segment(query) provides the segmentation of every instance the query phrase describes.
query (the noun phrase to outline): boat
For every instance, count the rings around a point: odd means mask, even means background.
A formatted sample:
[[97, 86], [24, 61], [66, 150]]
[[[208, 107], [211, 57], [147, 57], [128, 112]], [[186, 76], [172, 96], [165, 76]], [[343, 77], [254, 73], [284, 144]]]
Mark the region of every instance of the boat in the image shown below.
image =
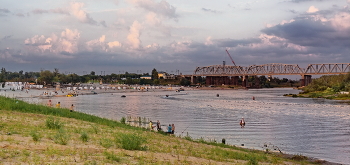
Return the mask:
[[73, 93], [69, 93], [65, 96], [68, 97], [75, 97], [79, 95], [74, 93]]

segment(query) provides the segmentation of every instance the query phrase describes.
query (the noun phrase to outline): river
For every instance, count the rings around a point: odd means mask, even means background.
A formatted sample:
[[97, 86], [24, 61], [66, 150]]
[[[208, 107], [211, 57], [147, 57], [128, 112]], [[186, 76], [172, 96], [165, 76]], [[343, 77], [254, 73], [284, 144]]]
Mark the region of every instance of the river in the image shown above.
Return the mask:
[[[227, 144], [263, 150], [269, 149], [291, 154], [298, 154], [343, 164], [350, 164], [350, 104], [338, 101], [320, 99], [284, 97], [283, 94], [297, 94], [298, 90], [286, 88], [276, 88], [274, 89], [230, 90], [189, 90], [178, 92], [173, 91], [112, 93], [104, 93], [96, 95], [81, 95], [77, 97], [52, 97], [53, 103], [60, 101], [65, 108], [73, 103], [78, 111], [119, 121], [122, 117], [131, 116], [138, 116], [148, 118], [154, 121], [159, 120], [163, 126], [163, 130], [167, 130], [165, 125], [174, 123], [176, 127], [175, 135], [180, 136], [189, 136], [194, 139], [215, 140], [219, 142], [224, 138]], [[239, 121], [243, 116], [247, 124], [243, 128], [239, 125]]]

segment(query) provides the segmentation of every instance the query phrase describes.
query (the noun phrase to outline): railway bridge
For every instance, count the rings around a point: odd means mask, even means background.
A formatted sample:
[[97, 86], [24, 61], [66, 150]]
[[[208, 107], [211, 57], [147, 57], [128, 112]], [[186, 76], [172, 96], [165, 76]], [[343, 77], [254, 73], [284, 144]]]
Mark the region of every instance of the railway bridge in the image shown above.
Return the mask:
[[243, 66], [232, 66], [223, 64], [224, 65], [216, 65], [201, 67], [197, 67], [194, 71], [192, 75], [185, 75], [185, 77], [190, 78], [192, 83], [196, 83], [195, 81], [197, 76], [202, 76], [206, 77], [206, 85], [223, 85], [221, 84], [230, 85], [239, 85], [238, 80], [242, 77], [242, 86], [247, 87], [247, 80], [248, 76], [259, 76], [266, 75], [264, 76], [283, 75], [301, 75], [301, 86], [307, 86], [311, 81], [311, 75], [325, 75], [346, 74], [350, 72], [350, 63], [339, 63], [317, 64], [309, 64], [306, 68], [302, 68], [295, 64], [287, 64], [275, 63], [260, 65], [252, 65], [247, 67]]

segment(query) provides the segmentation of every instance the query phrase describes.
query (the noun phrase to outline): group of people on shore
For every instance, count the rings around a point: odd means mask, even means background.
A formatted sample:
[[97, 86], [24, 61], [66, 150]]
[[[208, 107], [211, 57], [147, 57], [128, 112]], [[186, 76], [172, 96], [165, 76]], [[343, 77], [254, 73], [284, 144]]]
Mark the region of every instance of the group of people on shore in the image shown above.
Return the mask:
[[[154, 126], [152, 121], [150, 121], [149, 126], [150, 126], [150, 130], [154, 130], [155, 127], [157, 130], [158, 131], [162, 131], [160, 122], [159, 121], [158, 119], [156, 125], [157, 126]], [[167, 132], [165, 133], [174, 134], [175, 130], [175, 125], [173, 124], [169, 124], [169, 126], [167, 126]]]
[[[47, 106], [52, 107], [52, 101], [50, 100], [48, 100]], [[74, 111], [74, 107], [73, 103], [70, 107], [70, 112], [73, 112]], [[61, 108], [61, 103], [59, 102], [55, 105], [56, 107], [57, 108]]]

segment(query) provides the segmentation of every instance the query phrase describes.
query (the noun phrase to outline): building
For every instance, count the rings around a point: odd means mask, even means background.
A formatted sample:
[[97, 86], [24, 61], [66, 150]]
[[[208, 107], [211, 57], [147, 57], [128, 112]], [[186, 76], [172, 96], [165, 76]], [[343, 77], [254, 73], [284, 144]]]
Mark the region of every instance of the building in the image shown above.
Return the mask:
[[151, 79], [153, 78], [149, 75], [144, 75], [139, 78], [141, 79]]

